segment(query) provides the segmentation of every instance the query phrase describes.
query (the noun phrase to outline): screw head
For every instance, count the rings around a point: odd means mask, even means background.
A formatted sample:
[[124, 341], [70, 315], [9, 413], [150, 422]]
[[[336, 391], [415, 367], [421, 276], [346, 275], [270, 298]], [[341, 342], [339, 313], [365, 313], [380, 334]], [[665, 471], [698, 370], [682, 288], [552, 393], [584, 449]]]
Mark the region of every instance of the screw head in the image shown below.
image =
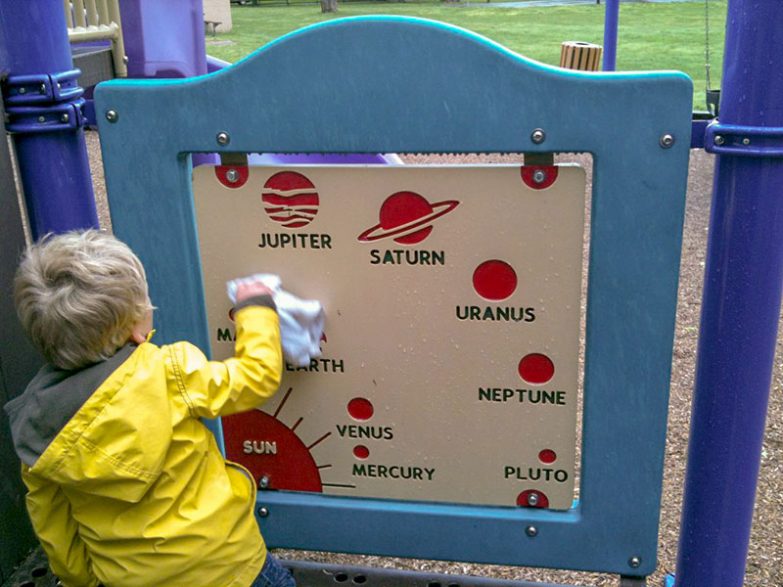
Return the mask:
[[39, 123], [44, 123], [46, 120], [44, 116], [39, 116], [37, 120], [38, 120]]
[[542, 170], [536, 170], [533, 174], [533, 181], [537, 184], [541, 184], [545, 182], [546, 180], [546, 173]]
[[39, 87], [39, 93], [42, 94], [46, 94], [47, 90], [47, 88], [45, 84], [41, 84]]
[[117, 122], [119, 116], [116, 110], [108, 110], [105, 115], [106, 118], [108, 122], [113, 123]]
[[531, 525], [526, 527], [525, 532], [527, 536], [533, 538], [537, 536], [538, 535], [538, 531], [537, 527]]
[[742, 144], [746, 146], [749, 145], [750, 145], [751, 142], [750, 138], [746, 137], [742, 139]]
[[[259, 479], [259, 487], [263, 489], [269, 488], [270, 480], [269, 476], [265, 475]], [[235, 170], [231, 170], [227, 173], [227, 179], [229, 174], [233, 171], [236, 173]], [[229, 177], [229, 181], [233, 181], [235, 180], [231, 180]]]
[[528, 496], [527, 501], [530, 506], [534, 506], [538, 505], [539, 501], [539, 497], [537, 493], [532, 493]]
[[222, 131], [217, 134], [216, 139], [218, 144], [224, 146], [229, 144], [230, 142], [230, 136], [227, 132], [223, 131]]
[[269, 513], [269, 511], [267, 507], [261, 506], [258, 510], [258, 515], [263, 518], [268, 517]]
[[662, 135], [659, 141], [660, 146], [665, 149], [671, 148], [675, 144], [675, 140], [673, 135], [667, 133], [667, 134]]
[[630, 567], [635, 569], [640, 567], [641, 563], [641, 558], [637, 556], [633, 556], [629, 559], [628, 564]]
[[18, 91], [19, 94], [25, 94], [27, 93], [27, 89], [24, 87], [20, 87]]
[[532, 142], [536, 144], [540, 144], [545, 141], [546, 135], [543, 129], [537, 128], [531, 134], [531, 138]]
[[60, 118], [61, 122], [66, 123], [70, 120], [69, 114], [67, 113], [63, 113]]
[[719, 146], [724, 144], [726, 142], [725, 141], [724, 137], [720, 135], [716, 135], [714, 138], [714, 144], [718, 145]]

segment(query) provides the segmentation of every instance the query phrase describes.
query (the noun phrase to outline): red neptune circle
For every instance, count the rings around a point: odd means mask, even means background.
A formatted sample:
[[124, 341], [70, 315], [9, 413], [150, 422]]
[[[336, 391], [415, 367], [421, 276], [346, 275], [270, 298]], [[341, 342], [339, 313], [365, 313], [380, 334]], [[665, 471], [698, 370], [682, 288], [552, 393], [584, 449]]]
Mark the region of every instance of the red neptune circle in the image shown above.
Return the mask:
[[495, 259], [483, 262], [474, 270], [473, 277], [473, 285], [476, 292], [482, 297], [488, 300], [495, 301], [501, 301], [511, 296], [516, 289], [518, 282], [515, 270], [508, 263]]
[[520, 377], [525, 381], [532, 384], [542, 384], [547, 382], [552, 379], [555, 371], [554, 365], [551, 359], [544, 354], [536, 353], [531, 353], [522, 358], [519, 363], [518, 370]]
[[347, 410], [350, 416], [356, 420], [365, 421], [363, 420], [368, 420], [374, 415], [374, 408], [371, 402], [365, 398], [352, 398], [347, 405]]
[[545, 464], [550, 464], [555, 462], [557, 458], [557, 455], [555, 451], [551, 449], [544, 449], [539, 452], [538, 458], [541, 462]]
[[362, 445], [358, 445], [353, 448], [353, 453], [356, 458], [363, 460], [368, 458], [370, 453], [368, 447]]

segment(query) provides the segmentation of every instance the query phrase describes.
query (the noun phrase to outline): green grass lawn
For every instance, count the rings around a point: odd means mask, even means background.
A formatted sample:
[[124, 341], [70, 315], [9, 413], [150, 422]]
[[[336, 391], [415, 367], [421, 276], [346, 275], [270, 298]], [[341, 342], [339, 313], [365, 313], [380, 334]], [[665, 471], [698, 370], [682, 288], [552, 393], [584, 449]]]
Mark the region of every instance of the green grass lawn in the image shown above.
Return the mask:
[[[296, 4], [289, 6], [234, 6], [232, 10], [233, 32], [207, 38], [207, 50], [210, 55], [232, 62], [242, 58], [275, 38], [304, 26], [339, 17], [375, 14], [388, 14], [422, 17], [450, 23], [479, 33], [525, 56], [545, 63], [558, 65], [561, 41], [576, 40], [603, 44], [604, 3], [557, 7], [515, 8], [493, 7], [483, 3], [463, 4], [397, 2], [365, 3], [341, 3], [337, 14], [321, 14], [320, 4]], [[618, 71], [679, 70], [689, 74], [694, 82], [694, 109], [704, 110], [705, 70], [705, 6], [702, 1], [663, 4], [639, 3], [621, 4], [617, 66]], [[710, 0], [710, 20], [711, 83], [715, 87], [720, 86], [726, 9], [727, 0]]]

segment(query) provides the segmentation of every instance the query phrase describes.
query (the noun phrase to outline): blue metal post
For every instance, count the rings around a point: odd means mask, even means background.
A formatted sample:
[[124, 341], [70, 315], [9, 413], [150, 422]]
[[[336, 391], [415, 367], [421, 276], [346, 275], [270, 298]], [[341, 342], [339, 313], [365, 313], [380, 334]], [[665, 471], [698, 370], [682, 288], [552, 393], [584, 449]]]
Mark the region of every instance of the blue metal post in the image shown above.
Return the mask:
[[676, 578], [677, 587], [741, 587], [744, 577], [777, 332], [783, 280], [783, 102], [783, 4], [778, 0], [729, 0], [726, 41], [720, 121], [708, 128], [704, 147], [717, 155], [713, 198], [683, 514]]
[[27, 209], [34, 239], [48, 232], [60, 232], [76, 228], [97, 227], [98, 222], [84, 136], [81, 91], [76, 82], [78, 71], [74, 70], [68, 41], [63, 2], [59, 0], [37, 0], [33, 2], [14, 0], [0, 0], [0, 68], [9, 74], [3, 93], [9, 120], [6, 128], [12, 132]]
[[604, 39], [603, 54], [603, 71], [614, 71], [616, 68], [616, 60], [618, 36], [619, 10], [620, 0], [606, 0], [605, 5]]

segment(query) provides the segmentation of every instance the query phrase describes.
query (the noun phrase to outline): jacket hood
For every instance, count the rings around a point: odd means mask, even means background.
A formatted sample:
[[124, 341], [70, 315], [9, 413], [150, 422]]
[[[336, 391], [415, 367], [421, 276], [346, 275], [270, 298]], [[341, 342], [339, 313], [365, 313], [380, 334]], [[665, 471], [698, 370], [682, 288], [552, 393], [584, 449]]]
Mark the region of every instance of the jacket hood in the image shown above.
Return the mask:
[[167, 397], [144, 397], [144, 379], [160, 375], [156, 369], [143, 368], [143, 346], [127, 345], [109, 359], [77, 371], [65, 371], [48, 365], [43, 367], [30, 383], [23, 394], [4, 406], [9, 417], [14, 447], [22, 463], [30, 468], [30, 472], [66, 487], [71, 486], [90, 493], [131, 502], [138, 502], [160, 473], [170, 442], [171, 422]]

